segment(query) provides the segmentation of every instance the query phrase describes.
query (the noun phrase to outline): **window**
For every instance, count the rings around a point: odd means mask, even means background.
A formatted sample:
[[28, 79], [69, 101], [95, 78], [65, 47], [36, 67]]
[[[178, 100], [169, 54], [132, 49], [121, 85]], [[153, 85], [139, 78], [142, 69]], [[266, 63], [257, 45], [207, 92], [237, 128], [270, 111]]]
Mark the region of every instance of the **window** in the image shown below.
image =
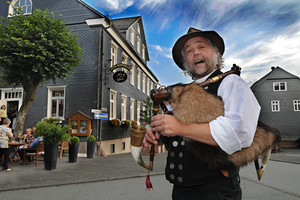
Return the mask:
[[272, 100], [271, 102], [271, 106], [272, 112], [279, 112], [280, 110], [280, 104], [279, 100]]
[[133, 62], [131, 62], [131, 65], [132, 69], [130, 71], [130, 82], [134, 87], [135, 75], [135, 66]]
[[273, 82], [273, 91], [286, 91], [287, 89], [287, 83], [285, 82]]
[[68, 123], [71, 127], [71, 130], [69, 130], [69, 134], [79, 136], [87, 136], [91, 134], [91, 122], [92, 118], [90, 118], [84, 115], [80, 112], [78, 112], [76, 113], [70, 117], [69, 118]]
[[137, 69], [137, 88], [140, 89], [141, 89], [141, 70], [139, 69]]
[[139, 123], [140, 119], [140, 114], [141, 108], [141, 104], [138, 100], [137, 102], [137, 120]]
[[125, 151], [126, 149], [126, 142], [122, 142], [122, 151]]
[[50, 117], [55, 118], [59, 118], [64, 119], [65, 109], [65, 92], [66, 86], [49, 86], [48, 89], [48, 111], [47, 116]]
[[127, 97], [124, 95], [122, 95], [121, 100], [121, 120], [126, 120], [126, 103]]
[[9, 5], [9, 16], [11, 15], [15, 15], [17, 14], [15, 10], [12, 8], [15, 7], [21, 6], [20, 7], [24, 13], [25, 14], [31, 14], [32, 7], [32, 3], [31, 0], [14, 0], [11, 3], [10, 7]]
[[142, 83], [142, 90], [145, 94], [146, 89], [145, 91], [146, 87], [146, 76], [147, 75], [143, 74]]
[[150, 96], [150, 79], [148, 77], [147, 82], [147, 95]]
[[111, 89], [110, 92], [110, 119], [112, 119], [116, 118], [116, 112], [117, 114], [116, 109], [116, 103], [117, 105], [116, 98], [117, 92]]
[[300, 111], [300, 100], [295, 100], [293, 101], [294, 107], [294, 111]]
[[[123, 52], [122, 57], [122, 64], [127, 64], [127, 54], [126, 56]], [[127, 73], [127, 69], [122, 67], [122, 71], [125, 71], [123, 72]]]
[[139, 34], [140, 32], [140, 25], [141, 24], [137, 23], [137, 30]]
[[132, 28], [130, 28], [130, 42], [134, 47], [134, 29]]
[[111, 44], [111, 67], [115, 65], [117, 62], [117, 47], [113, 44]]
[[137, 37], [137, 51], [139, 54], [141, 50], [141, 46], [140, 39], [141, 38]]
[[135, 104], [135, 100], [131, 98], [130, 101], [130, 120], [134, 120], [134, 116], [135, 112], [134, 114], [135, 109], [134, 108]]
[[145, 46], [146, 45], [142, 44], [142, 57], [145, 61]]
[[110, 147], [110, 154], [114, 154], [115, 152], [115, 144], [111, 144]]

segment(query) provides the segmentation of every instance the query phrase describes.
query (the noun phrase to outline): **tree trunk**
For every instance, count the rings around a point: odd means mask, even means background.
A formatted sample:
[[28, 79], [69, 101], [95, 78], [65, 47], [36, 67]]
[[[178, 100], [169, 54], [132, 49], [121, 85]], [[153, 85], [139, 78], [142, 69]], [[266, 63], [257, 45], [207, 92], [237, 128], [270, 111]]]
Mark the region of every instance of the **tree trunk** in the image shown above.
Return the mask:
[[16, 125], [15, 132], [14, 131], [15, 136], [19, 136], [23, 135], [24, 126], [27, 114], [29, 110], [33, 100], [35, 99], [36, 91], [40, 83], [36, 84], [38, 85], [28, 84], [31, 86], [24, 86], [25, 95], [24, 100], [22, 104], [18, 113], [16, 121]]

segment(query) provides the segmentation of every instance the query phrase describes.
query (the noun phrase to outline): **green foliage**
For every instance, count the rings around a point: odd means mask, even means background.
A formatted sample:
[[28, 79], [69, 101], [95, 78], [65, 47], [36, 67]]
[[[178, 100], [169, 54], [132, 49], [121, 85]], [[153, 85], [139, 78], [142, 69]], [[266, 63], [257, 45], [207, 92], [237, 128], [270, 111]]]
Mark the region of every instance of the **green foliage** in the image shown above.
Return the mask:
[[87, 142], [95, 142], [96, 140], [95, 136], [91, 135], [89, 136], [87, 136]]
[[46, 118], [42, 120], [45, 121], [48, 123], [55, 123], [55, 124], [59, 122], [60, 121], [62, 120], [59, 118], [54, 118], [50, 117], [52, 118]]
[[66, 124], [63, 128], [60, 124], [50, 123], [49, 123], [44, 120], [39, 122], [36, 125], [36, 132], [35, 134], [37, 137], [42, 136], [46, 144], [57, 144], [60, 142], [67, 140], [69, 137], [68, 131], [71, 127], [67, 125]]
[[75, 136], [72, 136], [69, 141], [71, 145], [72, 144], [79, 143], [80, 141], [79, 137]]
[[153, 111], [152, 113], [153, 107], [153, 103], [151, 99], [149, 98], [151, 97], [147, 97], [146, 101], [142, 101], [144, 102], [143, 104], [144, 110], [141, 110], [140, 113], [140, 121], [141, 123], [145, 122], [143, 123], [149, 124], [151, 123], [151, 119], [153, 115]]
[[19, 85], [23, 85], [26, 91], [26, 86], [34, 85], [51, 80], [54, 82], [58, 78], [64, 80], [74, 70], [72, 69], [81, 63], [82, 50], [79, 45], [77, 35], [72, 33], [64, 23], [61, 16], [58, 19], [53, 12], [51, 13], [37, 9], [30, 15], [23, 15], [23, 12], [17, 11], [18, 15], [13, 16], [9, 18], [1, 17], [0, 20], [0, 64], [1, 80], [2, 84]]

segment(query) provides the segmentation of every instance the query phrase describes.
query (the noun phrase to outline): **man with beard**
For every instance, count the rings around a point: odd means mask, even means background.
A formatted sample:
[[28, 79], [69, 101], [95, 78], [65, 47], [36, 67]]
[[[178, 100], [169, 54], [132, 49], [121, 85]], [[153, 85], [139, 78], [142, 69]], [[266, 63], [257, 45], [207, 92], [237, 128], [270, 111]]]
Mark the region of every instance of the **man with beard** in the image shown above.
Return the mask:
[[[173, 116], [169, 115], [157, 115], [152, 118], [152, 122], [146, 133], [143, 144], [147, 147], [151, 144], [157, 144], [162, 136], [167, 137], [171, 140], [167, 158], [166, 173], [166, 178], [174, 185], [172, 196], [173, 200], [182, 199], [203, 199], [212, 200], [231, 199], [229, 200], [241, 199], [242, 195], [240, 186], [239, 169], [234, 167], [225, 171], [211, 168], [194, 154], [186, 149], [184, 138], [186, 138], [214, 146], [218, 146], [229, 155], [251, 145], [257, 125], [260, 109], [260, 107], [254, 95], [243, 79], [236, 75], [229, 75], [221, 81], [212, 84], [207, 87], [206, 91], [217, 96], [221, 97], [224, 103], [224, 111], [225, 115], [219, 117], [211, 122], [198, 124], [194, 123], [188, 124], [183, 123]], [[187, 33], [177, 40], [172, 50], [173, 58], [176, 64], [187, 74], [191, 76], [196, 83], [200, 83], [221, 73], [222, 63], [223, 61], [222, 56], [225, 50], [224, 42], [221, 36], [215, 31], [202, 31], [194, 28], [190, 28]]]

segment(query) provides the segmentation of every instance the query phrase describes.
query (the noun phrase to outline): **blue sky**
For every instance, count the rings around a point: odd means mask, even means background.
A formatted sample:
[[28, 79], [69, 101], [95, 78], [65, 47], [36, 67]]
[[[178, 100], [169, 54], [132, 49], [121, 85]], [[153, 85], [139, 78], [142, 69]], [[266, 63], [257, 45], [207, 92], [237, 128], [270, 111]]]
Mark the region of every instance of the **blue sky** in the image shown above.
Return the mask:
[[242, 68], [242, 76], [249, 85], [253, 83], [271, 71], [271, 66], [278, 66], [295, 75], [300, 76], [300, 0], [186, 0], [86, 0], [82, 0], [103, 14], [108, 15], [113, 19], [120, 18], [138, 16], [142, 17], [150, 59], [148, 66], [160, 81], [161, 84], [168, 85], [174, 84], [180, 82], [186, 83], [191, 82], [191, 79], [183, 74], [180, 69], [176, 66], [172, 59], [171, 50], [175, 42], [181, 35], [185, 34], [190, 27], [194, 27], [202, 30], [215, 30], [222, 36], [225, 42], [224, 65], [223, 71], [229, 70], [234, 62]]

